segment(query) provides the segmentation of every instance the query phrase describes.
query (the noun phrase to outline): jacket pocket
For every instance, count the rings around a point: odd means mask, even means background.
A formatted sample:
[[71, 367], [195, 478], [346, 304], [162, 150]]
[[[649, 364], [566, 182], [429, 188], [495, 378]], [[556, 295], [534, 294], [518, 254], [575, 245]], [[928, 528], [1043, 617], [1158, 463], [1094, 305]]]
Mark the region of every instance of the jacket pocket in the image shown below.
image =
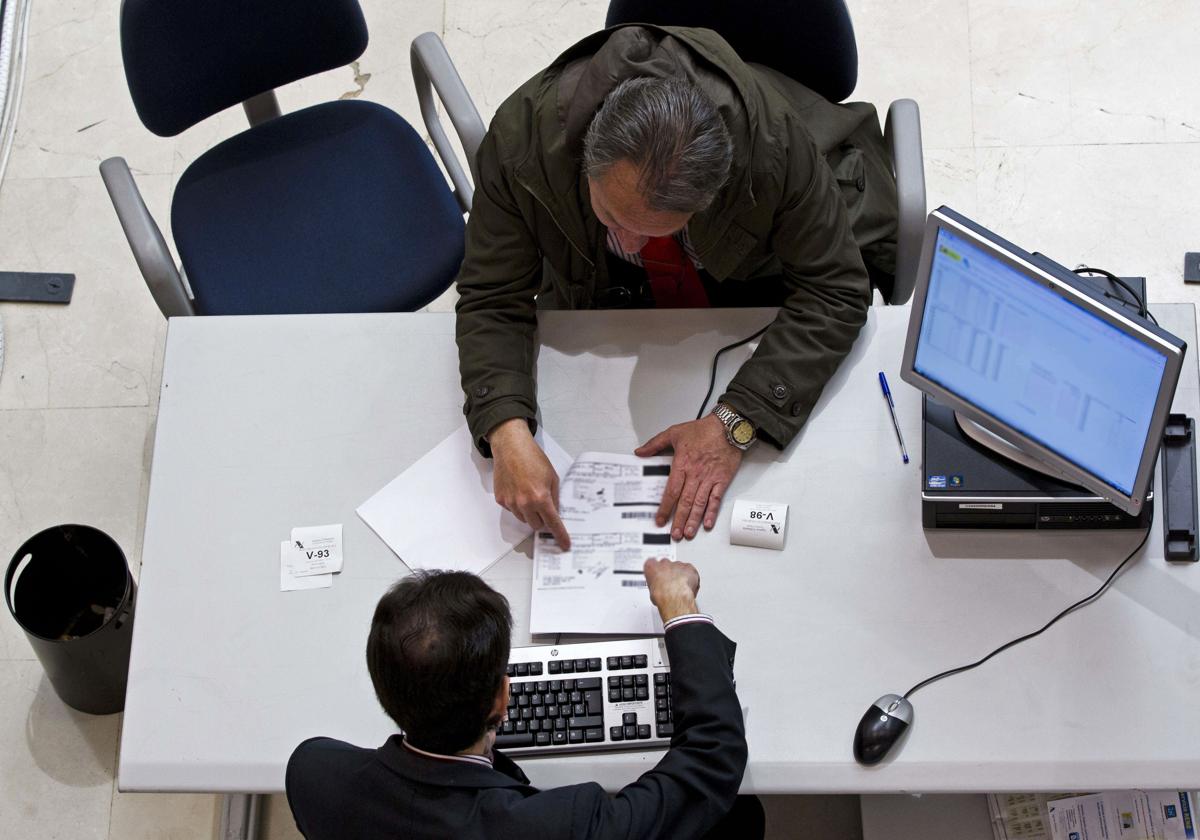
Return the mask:
[[827, 155], [826, 159], [832, 170], [839, 186], [840, 192], [852, 220], [856, 219], [861, 211], [866, 187], [866, 169], [862, 150], [850, 144], [843, 144]]

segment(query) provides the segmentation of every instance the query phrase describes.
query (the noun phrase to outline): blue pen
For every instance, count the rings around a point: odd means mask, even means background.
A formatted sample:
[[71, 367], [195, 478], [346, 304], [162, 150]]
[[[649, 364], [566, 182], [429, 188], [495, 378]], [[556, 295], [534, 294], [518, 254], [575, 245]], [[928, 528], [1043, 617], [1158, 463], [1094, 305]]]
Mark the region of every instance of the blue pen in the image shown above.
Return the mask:
[[878, 375], [882, 391], [887, 401], [896, 434], [901, 450], [903, 461], [906, 464], [910, 461], [895, 412], [895, 408], [893, 398], [887, 381], [884, 372], [880, 371]]

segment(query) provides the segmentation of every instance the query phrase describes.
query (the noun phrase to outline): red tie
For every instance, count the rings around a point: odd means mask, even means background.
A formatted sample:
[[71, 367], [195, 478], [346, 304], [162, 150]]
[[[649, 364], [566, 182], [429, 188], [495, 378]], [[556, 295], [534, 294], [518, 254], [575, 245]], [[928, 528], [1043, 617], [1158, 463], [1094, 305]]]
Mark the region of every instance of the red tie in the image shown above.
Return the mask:
[[655, 303], [658, 308], [696, 308], [709, 307], [710, 303], [695, 266], [686, 255], [678, 241], [673, 236], [649, 238], [640, 253], [650, 284]]

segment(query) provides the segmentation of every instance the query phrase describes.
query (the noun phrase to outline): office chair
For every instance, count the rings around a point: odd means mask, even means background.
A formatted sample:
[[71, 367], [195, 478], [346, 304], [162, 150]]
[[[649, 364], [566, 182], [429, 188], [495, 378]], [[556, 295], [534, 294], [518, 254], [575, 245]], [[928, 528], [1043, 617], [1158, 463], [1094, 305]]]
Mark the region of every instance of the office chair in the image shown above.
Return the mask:
[[273, 88], [354, 61], [366, 49], [368, 33], [358, 0], [203, 0], [124, 0], [119, 23], [126, 79], [139, 119], [155, 135], [171, 137], [228, 107], [241, 102], [251, 127], [205, 152], [180, 177], [172, 198], [171, 223], [182, 266], [177, 268], [159, 228], [147, 210], [124, 158], [113, 157], [101, 163], [100, 171], [143, 277], [164, 316], [195, 315], [409, 311], [426, 305], [450, 286], [463, 256], [465, 197], [453, 194], [419, 134], [395, 112], [372, 102], [339, 99], [282, 115]]
[[[730, 3], [725, 0], [611, 0], [605, 26], [636, 22], [708, 28], [718, 32], [738, 53], [743, 60], [767, 66], [799, 82], [834, 103], [844, 101], [853, 91], [857, 81], [858, 53], [851, 20], [844, 0], [759, 0], [753, 5]], [[887, 304], [904, 304], [912, 296], [927, 217], [919, 110], [916, 101], [901, 98], [889, 106], [884, 132], [891, 154], [899, 201], [899, 222], [894, 282], [879, 287]]]

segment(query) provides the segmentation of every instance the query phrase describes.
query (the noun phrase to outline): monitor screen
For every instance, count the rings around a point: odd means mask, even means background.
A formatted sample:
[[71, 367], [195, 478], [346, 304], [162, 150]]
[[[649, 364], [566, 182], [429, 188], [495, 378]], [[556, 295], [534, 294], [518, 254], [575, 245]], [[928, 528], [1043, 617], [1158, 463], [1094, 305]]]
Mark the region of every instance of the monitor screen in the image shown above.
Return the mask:
[[1132, 495], [1168, 365], [1168, 353], [1109, 321], [957, 232], [942, 226], [937, 229], [912, 368], [919, 374], [1004, 425], [1014, 429], [1124, 495]]

